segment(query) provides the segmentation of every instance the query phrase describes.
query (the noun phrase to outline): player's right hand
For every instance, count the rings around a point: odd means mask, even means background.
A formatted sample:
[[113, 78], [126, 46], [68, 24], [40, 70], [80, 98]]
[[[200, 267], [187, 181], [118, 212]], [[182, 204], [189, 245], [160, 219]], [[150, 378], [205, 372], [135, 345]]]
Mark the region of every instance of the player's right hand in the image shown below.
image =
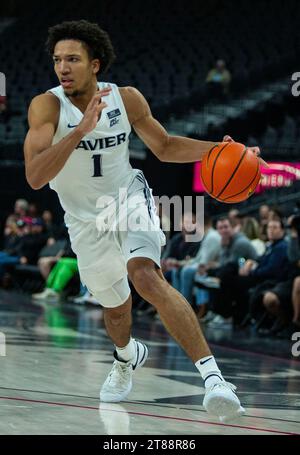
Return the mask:
[[102, 97], [108, 96], [111, 91], [111, 87], [108, 86], [101, 90], [98, 90], [89, 103], [85, 111], [83, 118], [79, 124], [77, 128], [80, 130], [83, 135], [87, 135], [89, 133], [94, 130], [98, 122], [102, 111], [107, 105], [102, 99]]
[[[260, 153], [260, 148], [257, 146], [253, 146], [255, 147], [248, 147], [248, 149], [252, 151], [252, 152], [256, 154], [256, 155], [259, 159], [261, 165], [267, 168], [269, 168], [269, 167], [268, 163], [261, 158]], [[230, 137], [232, 136], [226, 135], [225, 135], [223, 139], [223, 142], [231, 142], [229, 143], [235, 142], [233, 138]]]

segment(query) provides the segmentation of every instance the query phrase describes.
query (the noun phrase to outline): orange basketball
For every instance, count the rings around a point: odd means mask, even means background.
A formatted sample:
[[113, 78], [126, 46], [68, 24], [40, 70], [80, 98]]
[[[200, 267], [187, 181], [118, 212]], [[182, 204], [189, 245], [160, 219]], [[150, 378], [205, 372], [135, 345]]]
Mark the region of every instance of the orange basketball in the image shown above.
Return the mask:
[[231, 143], [221, 143], [213, 147], [204, 157], [202, 161], [201, 172], [201, 178], [206, 191], [214, 198], [221, 202], [230, 203], [236, 203], [241, 202], [247, 199], [252, 195], [260, 180], [261, 176], [259, 159], [255, 154], [244, 145], [239, 143], [233, 142]]

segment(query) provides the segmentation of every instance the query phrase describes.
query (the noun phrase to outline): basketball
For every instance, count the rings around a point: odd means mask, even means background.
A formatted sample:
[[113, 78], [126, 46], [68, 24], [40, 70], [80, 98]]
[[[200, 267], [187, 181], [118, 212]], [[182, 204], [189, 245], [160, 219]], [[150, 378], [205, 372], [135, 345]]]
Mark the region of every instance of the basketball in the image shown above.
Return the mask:
[[213, 147], [204, 157], [202, 161], [201, 172], [201, 177], [203, 185], [209, 195], [221, 202], [228, 203], [236, 203], [241, 202], [249, 198], [255, 190], [261, 178], [260, 165], [259, 158], [250, 150], [245, 145], [235, 142], [221, 143]]

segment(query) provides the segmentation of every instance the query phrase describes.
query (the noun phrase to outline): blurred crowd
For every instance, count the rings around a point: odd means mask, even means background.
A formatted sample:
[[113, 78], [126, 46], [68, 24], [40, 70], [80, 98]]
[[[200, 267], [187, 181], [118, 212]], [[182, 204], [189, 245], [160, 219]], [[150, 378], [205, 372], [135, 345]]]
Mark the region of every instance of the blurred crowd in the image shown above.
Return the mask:
[[[158, 213], [167, 238], [167, 243], [163, 251], [161, 265], [165, 277], [188, 301], [201, 321], [209, 327], [226, 329], [234, 327], [244, 328], [250, 325], [261, 336], [273, 336], [281, 338], [289, 338], [291, 334], [300, 328], [300, 211], [298, 206], [287, 218], [277, 209], [262, 204], [256, 217], [245, 216], [236, 209], [231, 209], [226, 215], [213, 220], [205, 213], [204, 222], [200, 223], [192, 213], [185, 213], [182, 219], [180, 232], [176, 232], [170, 237], [171, 221], [161, 208]], [[80, 281], [76, 257], [71, 248], [65, 224], [55, 224], [51, 211], [45, 210], [40, 214], [35, 204], [19, 198], [15, 203], [13, 213], [8, 216], [4, 224], [2, 249], [0, 253], [0, 286], [7, 288], [17, 286], [19, 273], [29, 273], [39, 277], [42, 287], [31, 294], [35, 300], [56, 302], [67, 298], [77, 303], [99, 304]], [[155, 309], [140, 298], [132, 288], [135, 314], [155, 316]], [[198, 241], [190, 242], [191, 234], [198, 234]]]
[[18, 199], [15, 203], [13, 213], [8, 216], [4, 224], [3, 245], [0, 254], [0, 285], [5, 288], [20, 287], [18, 279], [22, 274], [22, 282], [24, 282], [24, 275], [28, 275], [34, 284], [34, 276], [38, 287], [41, 282], [45, 284], [43, 291], [32, 296], [40, 301], [49, 298], [53, 301], [58, 301], [72, 278], [78, 273], [76, 257], [71, 248], [66, 227], [62, 224], [54, 223], [53, 215], [50, 210], [45, 210], [40, 214], [36, 205], [23, 199]]
[[[204, 226], [198, 226], [193, 214], [185, 214], [182, 221], [182, 232], [172, 237], [163, 254], [162, 265], [165, 276], [172, 285], [181, 292], [192, 306], [200, 320], [212, 328], [228, 328], [237, 327], [242, 328], [251, 325], [260, 336], [275, 336], [281, 338], [290, 338], [291, 334], [300, 329], [300, 211], [298, 207], [287, 217], [283, 217], [280, 210], [262, 204], [256, 217], [243, 216], [237, 209], [230, 210], [226, 216], [219, 217], [214, 224], [209, 216], [205, 216]], [[191, 244], [185, 240], [192, 224], [194, 230], [202, 230], [203, 237], [199, 244]]]

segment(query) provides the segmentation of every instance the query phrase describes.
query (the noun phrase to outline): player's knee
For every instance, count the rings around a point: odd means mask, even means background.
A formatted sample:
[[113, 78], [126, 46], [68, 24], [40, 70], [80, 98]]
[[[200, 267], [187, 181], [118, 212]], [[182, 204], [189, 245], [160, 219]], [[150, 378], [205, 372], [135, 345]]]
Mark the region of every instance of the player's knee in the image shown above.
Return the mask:
[[266, 309], [270, 309], [273, 308], [279, 304], [278, 298], [275, 293], [270, 292], [266, 292], [263, 297], [263, 304]]
[[160, 278], [155, 271], [154, 268], [145, 266], [146, 267], [141, 267], [134, 269], [130, 275], [131, 280], [137, 292], [144, 298], [155, 295], [157, 291], [157, 280], [160, 280]]
[[95, 284], [94, 288], [89, 287], [91, 292], [99, 302], [105, 309], [113, 310], [111, 314], [116, 314], [121, 313], [128, 310], [129, 305], [129, 312], [131, 308], [131, 303], [130, 290], [127, 278], [123, 278], [117, 282], [111, 287], [103, 290], [99, 290]]

